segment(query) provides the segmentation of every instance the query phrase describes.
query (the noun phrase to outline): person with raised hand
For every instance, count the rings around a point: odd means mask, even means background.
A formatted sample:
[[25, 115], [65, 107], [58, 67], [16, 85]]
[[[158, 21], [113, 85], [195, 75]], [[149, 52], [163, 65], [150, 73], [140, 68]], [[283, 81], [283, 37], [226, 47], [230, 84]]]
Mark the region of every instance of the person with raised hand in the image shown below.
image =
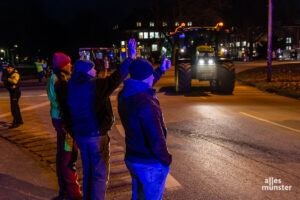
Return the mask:
[[109, 171], [109, 151], [110, 139], [108, 134], [111, 129], [114, 122], [114, 115], [109, 97], [128, 75], [130, 66], [134, 62], [136, 43], [134, 39], [130, 39], [128, 46], [129, 48], [129, 57], [109, 76], [105, 78], [97, 78], [96, 75], [95, 65], [92, 61], [86, 60], [78, 60], [75, 64], [74, 71], [68, 83], [68, 98], [67, 102], [68, 112], [71, 120], [68, 126], [74, 134], [76, 142], [80, 150], [83, 168], [83, 193], [84, 199], [104, 200], [107, 186]]
[[157, 100], [155, 89], [152, 88], [161, 77], [171, 66], [171, 62], [164, 57], [163, 61], [161, 66], [154, 70], [152, 65], [147, 59], [136, 59], [130, 69], [130, 74], [131, 78], [125, 81], [123, 90], [119, 93], [118, 100], [118, 110], [122, 124], [125, 130], [126, 140], [125, 138], [126, 146], [125, 163], [130, 172], [132, 179], [132, 200], [144, 199], [149, 200], [161, 200], [163, 196], [166, 180], [172, 160], [172, 157], [168, 151], [166, 143], [167, 131], [158, 99]]

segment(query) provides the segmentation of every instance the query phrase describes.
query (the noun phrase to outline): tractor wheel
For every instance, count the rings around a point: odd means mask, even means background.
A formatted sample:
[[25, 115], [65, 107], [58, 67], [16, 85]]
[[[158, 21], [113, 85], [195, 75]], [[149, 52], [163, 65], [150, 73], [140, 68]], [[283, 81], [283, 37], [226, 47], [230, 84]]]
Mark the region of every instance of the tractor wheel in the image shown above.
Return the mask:
[[232, 94], [235, 84], [235, 74], [234, 70], [231, 70], [231, 72], [228, 68], [220, 67], [217, 70], [217, 79], [213, 80], [210, 81], [210, 85], [212, 93], [219, 94]]
[[186, 92], [190, 91], [191, 87], [191, 75], [192, 77], [191, 64], [189, 63], [178, 63], [177, 66], [176, 75], [175, 80], [176, 92]]

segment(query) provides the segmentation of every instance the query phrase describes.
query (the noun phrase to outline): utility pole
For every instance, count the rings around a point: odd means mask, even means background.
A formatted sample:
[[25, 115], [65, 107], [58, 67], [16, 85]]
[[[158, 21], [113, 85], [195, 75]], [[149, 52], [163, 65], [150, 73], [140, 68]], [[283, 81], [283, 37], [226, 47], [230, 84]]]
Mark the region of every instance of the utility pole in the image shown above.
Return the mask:
[[269, 9], [268, 26], [268, 67], [267, 82], [271, 82], [272, 78], [272, 17], [273, 5], [272, 0], [269, 0]]

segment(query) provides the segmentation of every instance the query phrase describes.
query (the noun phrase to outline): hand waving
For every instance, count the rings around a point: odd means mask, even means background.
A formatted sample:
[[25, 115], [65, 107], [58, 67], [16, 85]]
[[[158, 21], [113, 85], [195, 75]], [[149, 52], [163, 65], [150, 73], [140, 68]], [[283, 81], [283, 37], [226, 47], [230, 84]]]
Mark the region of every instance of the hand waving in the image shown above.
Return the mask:
[[131, 38], [128, 43], [129, 54], [129, 58], [130, 56], [133, 60], [135, 58], [136, 52], [136, 42], [134, 38]]
[[169, 60], [164, 56], [162, 64], [160, 67], [160, 69], [164, 72], [171, 68], [171, 61]]

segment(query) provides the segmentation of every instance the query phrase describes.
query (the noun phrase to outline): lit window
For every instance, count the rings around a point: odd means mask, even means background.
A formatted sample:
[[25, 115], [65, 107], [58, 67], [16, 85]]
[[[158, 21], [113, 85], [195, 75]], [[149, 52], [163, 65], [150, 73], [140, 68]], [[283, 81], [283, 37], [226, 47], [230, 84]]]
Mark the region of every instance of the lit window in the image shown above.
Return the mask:
[[149, 25], [150, 27], [154, 27], [155, 26], [154, 22], [150, 22]]
[[292, 38], [291, 37], [287, 37], [286, 39], [286, 43], [289, 44], [293, 43], [292, 42]]
[[243, 46], [246, 46], [247, 44], [247, 42], [245, 41], [243, 41]]
[[113, 30], [117, 30], [119, 27], [120, 26], [117, 25], [113, 26]]
[[250, 43], [249, 44], [248, 42], [247, 47], [250, 47]]
[[159, 36], [159, 32], [155, 32], [155, 38], [157, 39], [161, 38]]
[[291, 50], [291, 46], [286, 46], [286, 50]]
[[141, 22], [137, 22], [136, 25], [137, 27], [141, 27], [142, 25], [142, 23]]
[[240, 47], [240, 42], [236, 42], [236, 47]]
[[148, 32], [144, 32], [144, 39], [148, 39]]
[[139, 39], [144, 39], [144, 35], [143, 32], [139, 32]]
[[150, 32], [150, 39], [154, 39], [154, 32]]
[[156, 44], [152, 44], [152, 51], [158, 51], [158, 45]]
[[160, 37], [163, 38], [165, 38], [165, 35], [161, 33]]
[[192, 26], [192, 22], [187, 22], [187, 26]]
[[166, 27], [167, 25], [166, 21], [165, 23], [164, 21], [162, 24], [163, 27]]
[[180, 25], [179, 22], [175, 22], [175, 27], [178, 27]]
[[121, 45], [124, 46], [125, 45], [125, 41], [121, 41]]

